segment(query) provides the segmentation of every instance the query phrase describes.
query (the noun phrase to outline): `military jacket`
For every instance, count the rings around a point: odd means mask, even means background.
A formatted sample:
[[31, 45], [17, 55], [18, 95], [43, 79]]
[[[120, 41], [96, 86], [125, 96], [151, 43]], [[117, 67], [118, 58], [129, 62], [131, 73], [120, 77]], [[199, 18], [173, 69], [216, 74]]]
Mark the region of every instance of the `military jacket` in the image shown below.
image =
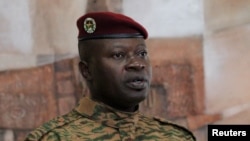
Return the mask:
[[25, 140], [26, 141], [194, 141], [195, 139], [192, 133], [185, 128], [167, 121], [163, 121], [159, 119], [151, 117], [147, 117], [139, 113], [139, 111], [133, 112], [132, 113], [126, 112], [122, 112], [100, 103], [94, 101], [87, 97], [80, 99], [79, 105], [70, 112], [62, 116], [57, 117], [39, 127], [33, 131], [29, 133]]

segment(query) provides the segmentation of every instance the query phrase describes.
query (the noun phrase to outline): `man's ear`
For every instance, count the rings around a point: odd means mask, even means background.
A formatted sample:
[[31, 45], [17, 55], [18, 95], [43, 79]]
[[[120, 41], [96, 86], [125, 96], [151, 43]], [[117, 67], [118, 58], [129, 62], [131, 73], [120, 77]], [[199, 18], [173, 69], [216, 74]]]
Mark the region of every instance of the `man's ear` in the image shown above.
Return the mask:
[[79, 69], [83, 77], [87, 80], [91, 80], [92, 79], [91, 72], [90, 74], [88, 63], [85, 61], [80, 61], [79, 64]]

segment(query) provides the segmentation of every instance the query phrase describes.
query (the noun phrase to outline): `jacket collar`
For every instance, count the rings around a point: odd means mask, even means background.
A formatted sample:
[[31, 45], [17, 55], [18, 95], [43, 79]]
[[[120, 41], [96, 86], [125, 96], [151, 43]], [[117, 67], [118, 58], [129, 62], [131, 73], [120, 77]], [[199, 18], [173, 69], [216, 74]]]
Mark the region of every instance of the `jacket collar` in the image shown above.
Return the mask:
[[79, 102], [78, 106], [74, 109], [83, 116], [95, 121], [114, 128], [125, 128], [137, 124], [139, 115], [138, 107], [137, 110], [134, 112], [125, 112], [114, 109], [102, 103], [97, 102], [88, 97], [83, 97]]

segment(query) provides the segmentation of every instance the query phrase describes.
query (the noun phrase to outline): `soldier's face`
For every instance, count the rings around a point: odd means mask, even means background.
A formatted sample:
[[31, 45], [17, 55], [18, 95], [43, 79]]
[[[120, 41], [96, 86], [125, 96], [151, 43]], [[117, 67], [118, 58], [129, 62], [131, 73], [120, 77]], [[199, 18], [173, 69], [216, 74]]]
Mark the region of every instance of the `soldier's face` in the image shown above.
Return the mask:
[[140, 102], [145, 99], [148, 93], [150, 87], [151, 75], [151, 67], [149, 59], [145, 42], [143, 38], [127, 38], [125, 39], [104, 39], [96, 40], [95, 43], [96, 44], [92, 58], [92, 59], [89, 65], [89, 70], [92, 78], [91, 82], [93, 90], [92, 91], [92, 97], [97, 100], [105, 103], [113, 107], [121, 110], [125, 110], [137, 105]]

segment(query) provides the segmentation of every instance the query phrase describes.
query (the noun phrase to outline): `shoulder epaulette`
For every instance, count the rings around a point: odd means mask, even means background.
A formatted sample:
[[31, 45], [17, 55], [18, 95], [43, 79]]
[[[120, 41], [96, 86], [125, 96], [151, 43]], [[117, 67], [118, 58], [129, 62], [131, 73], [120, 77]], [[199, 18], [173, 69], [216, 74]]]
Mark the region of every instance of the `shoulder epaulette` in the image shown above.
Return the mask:
[[68, 123], [76, 120], [82, 117], [81, 116], [81, 115], [76, 112], [77, 111], [72, 110], [70, 113], [60, 116], [57, 117], [51, 120], [37, 128], [33, 131], [27, 136], [25, 141], [36, 141], [43, 137], [43, 136], [47, 134], [54, 129], [62, 126], [67, 124]]
[[192, 132], [185, 127], [177, 124], [175, 123], [160, 117], [156, 117], [158, 116], [154, 117], [154, 119], [162, 124], [171, 125], [176, 128], [185, 132], [188, 134], [190, 134], [193, 138], [195, 141], [196, 139]]

